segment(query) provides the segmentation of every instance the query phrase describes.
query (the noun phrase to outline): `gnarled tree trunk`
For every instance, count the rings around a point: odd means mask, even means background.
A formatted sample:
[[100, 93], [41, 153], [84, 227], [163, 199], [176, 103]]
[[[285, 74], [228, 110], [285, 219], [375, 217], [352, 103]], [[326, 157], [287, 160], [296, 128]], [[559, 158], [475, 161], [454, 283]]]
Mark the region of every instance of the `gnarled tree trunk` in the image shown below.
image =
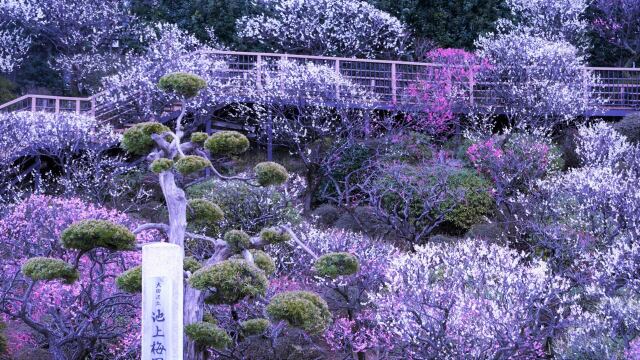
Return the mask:
[[[184, 252], [184, 242], [187, 224], [186, 215], [187, 199], [184, 191], [176, 185], [174, 174], [170, 171], [165, 171], [160, 174], [159, 181], [164, 195], [169, 216], [169, 230], [168, 234], [170, 243], [180, 245]], [[183, 318], [185, 326], [189, 324], [201, 321], [203, 317], [204, 298], [201, 292], [192, 288], [185, 281], [184, 288], [184, 295]], [[203, 360], [203, 353], [197, 350], [196, 344], [184, 334], [184, 360]]]

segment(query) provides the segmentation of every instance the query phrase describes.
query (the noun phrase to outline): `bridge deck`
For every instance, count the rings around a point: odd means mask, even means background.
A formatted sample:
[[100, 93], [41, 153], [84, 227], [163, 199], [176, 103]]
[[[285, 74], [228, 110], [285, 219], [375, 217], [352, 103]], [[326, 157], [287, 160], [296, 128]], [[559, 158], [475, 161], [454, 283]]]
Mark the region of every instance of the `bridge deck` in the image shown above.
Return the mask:
[[[408, 86], [418, 80], [429, 80], [435, 70], [443, 65], [429, 63], [312, 56], [268, 53], [215, 51], [198, 53], [202, 56], [225, 60], [229, 66], [225, 78], [240, 80], [246, 86], [257, 86], [260, 82], [260, 69], [274, 69], [279, 60], [287, 60], [302, 63], [312, 63], [330, 67], [355, 83], [374, 92], [381, 100], [376, 104], [376, 108], [387, 109], [392, 108], [406, 91]], [[587, 67], [583, 71], [590, 71], [598, 80], [598, 84], [589, 84], [595, 97], [606, 100], [601, 112], [589, 115], [610, 116], [621, 116], [634, 111], [640, 111], [640, 69], [632, 68], [609, 68]], [[105, 120], [114, 118], [131, 109], [124, 104], [108, 104], [100, 103], [100, 97], [96, 96], [81, 98], [38, 95], [26, 95], [7, 103], [0, 105], [0, 111], [37, 111], [85, 113]], [[466, 92], [464, 107], [491, 102], [491, 84], [477, 83], [475, 78], [470, 77], [462, 84]]]

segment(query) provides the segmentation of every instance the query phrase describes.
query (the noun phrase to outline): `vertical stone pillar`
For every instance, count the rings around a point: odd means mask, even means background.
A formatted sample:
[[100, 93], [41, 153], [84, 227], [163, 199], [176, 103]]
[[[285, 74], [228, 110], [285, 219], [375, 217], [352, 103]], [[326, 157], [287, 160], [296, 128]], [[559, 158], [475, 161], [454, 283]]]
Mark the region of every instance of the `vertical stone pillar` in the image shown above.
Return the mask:
[[183, 253], [180, 246], [167, 243], [152, 243], [143, 246], [142, 253], [142, 360], [183, 360]]

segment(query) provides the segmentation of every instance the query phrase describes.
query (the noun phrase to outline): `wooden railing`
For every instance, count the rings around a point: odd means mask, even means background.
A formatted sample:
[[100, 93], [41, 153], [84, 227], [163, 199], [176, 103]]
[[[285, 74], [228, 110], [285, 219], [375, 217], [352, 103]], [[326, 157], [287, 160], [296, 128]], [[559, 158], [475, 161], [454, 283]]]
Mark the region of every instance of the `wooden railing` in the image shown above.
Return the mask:
[[[429, 63], [312, 56], [268, 53], [216, 51], [195, 54], [211, 60], [225, 60], [228, 69], [220, 76], [241, 86], [261, 87], [261, 71], [277, 71], [277, 64], [281, 59], [302, 63], [311, 63], [328, 66], [353, 82], [377, 94], [380, 100], [376, 107], [381, 108], [389, 108], [394, 106], [406, 92], [407, 86], [418, 80], [428, 80], [435, 70], [443, 65]], [[36, 95], [26, 95], [7, 103], [0, 105], [0, 111], [32, 111], [69, 112], [88, 114], [105, 121], [116, 119], [124, 114], [135, 112], [135, 98], [118, 103], [103, 103], [97, 96], [82, 98]], [[640, 69], [632, 68], [599, 68], [592, 67], [583, 69], [593, 73], [598, 80], [598, 84], [589, 84], [594, 96], [605, 101], [603, 114], [623, 115], [628, 112], [640, 110]], [[479, 83], [472, 77], [464, 80], [467, 91], [465, 98], [471, 105], [491, 102], [491, 85]], [[338, 91], [335, 96], [341, 96]]]
[[39, 95], [27, 94], [4, 104], [0, 105], [0, 111], [7, 112], [20, 111], [43, 112], [51, 112], [55, 113], [66, 112], [80, 114], [87, 114], [91, 116], [95, 116], [95, 99], [92, 97], [67, 97], [61, 96]]

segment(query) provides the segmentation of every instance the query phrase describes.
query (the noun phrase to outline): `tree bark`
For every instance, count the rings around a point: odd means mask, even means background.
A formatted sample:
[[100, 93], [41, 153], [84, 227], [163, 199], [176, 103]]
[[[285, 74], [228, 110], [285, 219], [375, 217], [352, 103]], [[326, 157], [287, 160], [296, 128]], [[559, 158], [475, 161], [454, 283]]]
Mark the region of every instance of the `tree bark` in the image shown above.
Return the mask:
[[[177, 186], [174, 174], [170, 171], [164, 171], [159, 176], [159, 180], [165, 199], [169, 215], [169, 230], [168, 234], [170, 243], [179, 245], [183, 250], [183, 258], [184, 256], [184, 241], [187, 223], [186, 218], [186, 211], [187, 201], [185, 193], [182, 189]], [[185, 326], [202, 320], [203, 316], [204, 301], [203, 296], [200, 291], [192, 288], [185, 281], [184, 288], [184, 295], [183, 318]], [[184, 351], [183, 355], [185, 360], [199, 360], [203, 359], [203, 352], [197, 350], [196, 344], [184, 334]]]
[[52, 358], [52, 360], [67, 360], [67, 358], [64, 352], [60, 346], [56, 342], [55, 338], [49, 338], [48, 340], [49, 352]]
[[183, 257], [184, 255], [184, 239], [187, 225], [186, 218], [186, 205], [187, 203], [186, 196], [183, 190], [176, 185], [174, 174], [170, 171], [164, 171], [159, 176], [159, 180], [165, 199], [169, 215], [169, 232], [168, 234], [170, 243], [179, 245], [183, 250]]
[[[185, 326], [192, 323], [202, 321], [204, 313], [204, 296], [202, 292], [192, 288], [185, 282], [183, 317]], [[184, 360], [204, 360], [206, 353], [185, 335], [184, 336]]]

